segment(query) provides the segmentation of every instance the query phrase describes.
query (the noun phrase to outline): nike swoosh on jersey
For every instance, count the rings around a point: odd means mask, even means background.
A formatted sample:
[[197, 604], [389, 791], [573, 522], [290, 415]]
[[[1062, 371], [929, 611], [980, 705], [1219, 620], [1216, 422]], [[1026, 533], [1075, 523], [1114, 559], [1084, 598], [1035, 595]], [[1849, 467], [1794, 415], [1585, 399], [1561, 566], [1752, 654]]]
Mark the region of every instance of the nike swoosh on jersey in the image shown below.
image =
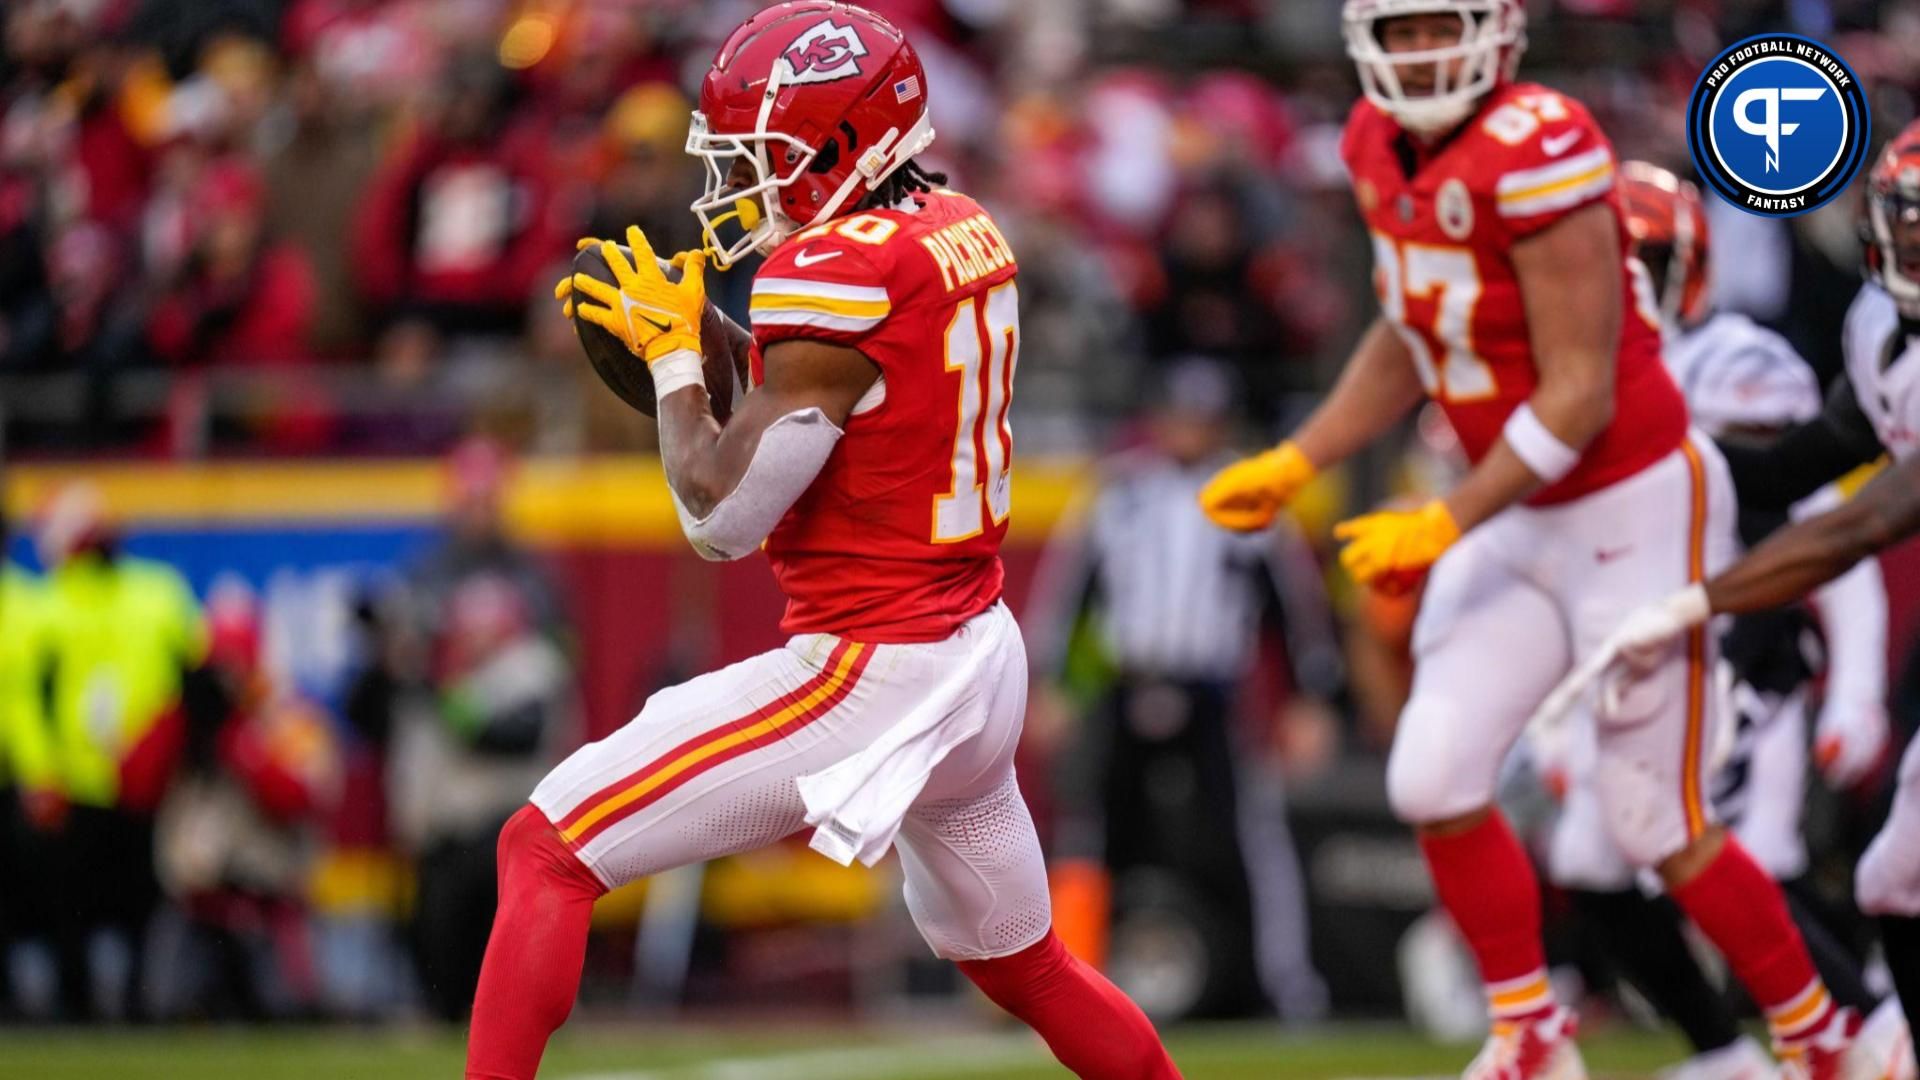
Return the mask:
[[793, 260], [796, 267], [806, 267], [838, 257], [845, 252], [836, 250], [823, 253], [813, 254], [804, 251], [796, 253]]
[[1541, 144], [1543, 150], [1548, 157], [1558, 157], [1577, 142], [1585, 131], [1577, 128], [1555, 137], [1542, 137]]

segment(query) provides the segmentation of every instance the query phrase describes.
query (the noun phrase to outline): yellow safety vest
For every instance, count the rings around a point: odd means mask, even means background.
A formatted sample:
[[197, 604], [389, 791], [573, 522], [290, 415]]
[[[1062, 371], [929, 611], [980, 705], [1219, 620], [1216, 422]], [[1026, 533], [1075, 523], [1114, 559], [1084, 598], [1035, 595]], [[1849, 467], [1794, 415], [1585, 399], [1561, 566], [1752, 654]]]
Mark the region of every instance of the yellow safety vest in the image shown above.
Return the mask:
[[0, 563], [0, 782], [36, 788], [57, 787], [58, 777], [53, 757], [51, 733], [47, 721], [46, 692], [50, 661], [44, 590], [31, 576], [14, 566]]
[[69, 799], [80, 804], [111, 807], [118, 799], [120, 760], [180, 698], [183, 672], [203, 661], [207, 636], [197, 601], [182, 576], [164, 564], [124, 557], [109, 562], [88, 554], [60, 566], [47, 577], [48, 614], [54, 658], [52, 721], [62, 785]]

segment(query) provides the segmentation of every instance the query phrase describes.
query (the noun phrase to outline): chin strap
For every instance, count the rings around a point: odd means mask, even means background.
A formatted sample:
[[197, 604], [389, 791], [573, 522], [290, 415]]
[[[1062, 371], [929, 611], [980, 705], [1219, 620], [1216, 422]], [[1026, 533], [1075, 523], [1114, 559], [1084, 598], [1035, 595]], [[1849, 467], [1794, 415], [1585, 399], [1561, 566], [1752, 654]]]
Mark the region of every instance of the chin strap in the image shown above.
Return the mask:
[[[722, 248], [718, 235], [719, 227], [730, 222], [738, 222], [744, 234], [748, 236], [769, 220], [768, 215], [773, 212], [772, 204], [764, 201], [780, 189], [777, 185], [754, 196], [735, 199], [732, 210], [709, 220], [703, 218], [703, 247], [713, 265], [724, 272], [734, 263], [729, 248]], [[756, 117], [751, 143], [759, 186], [768, 183], [768, 176], [777, 176], [766, 156], [766, 139], [768, 119], [789, 73], [783, 60], [772, 65]], [[741, 252], [742, 257], [749, 251], [765, 251], [771, 241], [775, 242], [783, 237], [771, 235], [775, 230], [769, 230], [770, 235], [763, 237]], [[795, 164], [795, 171], [805, 167], [805, 162]]]
[[736, 220], [743, 232], [750, 233], [761, 224], [763, 219], [761, 210], [750, 197], [735, 200], [733, 209], [704, 223], [703, 234], [703, 249], [708, 256], [710, 265], [724, 272], [731, 267], [733, 261], [726, 258], [726, 251], [719, 247], [718, 227]]
[[831, 218], [862, 183], [866, 191], [878, 186], [889, 175], [932, 143], [935, 137], [929, 113], [922, 111], [920, 117], [903, 136], [898, 128], [890, 129], [862, 154], [854, 170], [812, 220], [818, 222]]

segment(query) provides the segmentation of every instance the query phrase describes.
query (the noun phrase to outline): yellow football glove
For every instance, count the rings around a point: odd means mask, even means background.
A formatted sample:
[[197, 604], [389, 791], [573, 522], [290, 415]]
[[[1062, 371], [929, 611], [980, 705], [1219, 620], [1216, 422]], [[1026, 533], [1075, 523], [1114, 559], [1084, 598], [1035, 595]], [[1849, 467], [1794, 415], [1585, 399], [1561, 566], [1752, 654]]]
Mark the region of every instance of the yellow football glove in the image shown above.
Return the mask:
[[1211, 521], [1225, 528], [1249, 532], [1267, 528], [1279, 512], [1316, 474], [1315, 467], [1293, 442], [1287, 441], [1258, 455], [1237, 462], [1220, 470], [1199, 493], [1201, 509]]
[[[617, 282], [617, 287], [576, 272], [556, 286], [555, 297], [563, 302], [563, 312], [603, 327], [622, 341], [633, 354], [650, 363], [682, 349], [700, 353], [700, 325], [706, 302], [704, 288], [705, 252], [681, 252], [667, 265], [682, 270], [679, 283], [668, 281], [642, 230], [630, 225], [625, 236], [634, 258], [631, 264], [612, 240], [598, 240], [602, 254]], [[578, 245], [582, 250], [597, 241], [584, 240]]]
[[1337, 524], [1333, 536], [1347, 545], [1340, 552], [1340, 562], [1357, 582], [1392, 594], [1409, 591], [1432, 564], [1461, 536], [1461, 529], [1444, 503], [1436, 499], [1412, 511], [1379, 511]]

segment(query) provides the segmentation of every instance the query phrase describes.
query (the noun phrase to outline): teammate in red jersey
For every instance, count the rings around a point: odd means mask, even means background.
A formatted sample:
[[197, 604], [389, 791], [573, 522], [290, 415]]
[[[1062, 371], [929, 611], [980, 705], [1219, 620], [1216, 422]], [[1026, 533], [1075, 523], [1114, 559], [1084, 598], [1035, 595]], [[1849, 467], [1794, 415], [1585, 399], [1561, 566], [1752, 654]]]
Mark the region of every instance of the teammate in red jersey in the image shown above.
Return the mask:
[[[1625, 611], [1703, 577], [1733, 556], [1734, 501], [1725, 465], [1710, 442], [1690, 432], [1684, 403], [1661, 362], [1658, 314], [1642, 267], [1629, 257], [1610, 145], [1581, 105], [1547, 88], [1512, 81], [1525, 36], [1519, 0], [1346, 0], [1342, 22], [1364, 88], [1341, 145], [1373, 243], [1382, 316], [1364, 336], [1331, 394], [1286, 443], [1224, 470], [1201, 496], [1208, 513], [1228, 528], [1263, 529], [1300, 486], [1395, 426], [1425, 395], [1441, 403], [1475, 465], [1451, 494], [1412, 511], [1373, 513], [1338, 526], [1342, 562], [1362, 584], [1403, 589], [1431, 569], [1414, 637], [1416, 673], [1387, 770], [1395, 813], [1416, 827], [1439, 897], [1476, 955], [1487, 990], [1493, 1030], [1469, 1078], [1583, 1077], [1571, 1013], [1555, 1002], [1542, 959], [1538, 887], [1526, 854], [1492, 803], [1498, 768], [1534, 708], [1574, 660], [1593, 651]], [[1635, 864], [1656, 868], [1671, 895], [1719, 947], [1767, 1015], [1787, 1064], [1816, 1076], [1841, 1076], [1855, 1017], [1832, 1006], [1773, 882], [1714, 820], [1702, 792], [1715, 711], [1709, 634], [1699, 630], [1630, 696], [1600, 711], [1596, 783], [1614, 839]]]
[[[634, 261], [605, 244], [618, 287], [575, 275], [558, 290], [573, 312], [619, 335], [654, 377], [664, 468], [688, 538], [706, 558], [739, 559], [764, 546], [787, 598], [788, 645], [655, 694], [632, 722], [557, 766], [501, 833], [500, 900], [475, 1005], [466, 1076], [494, 1080], [533, 1077], [547, 1040], [569, 1013], [580, 976], [592, 902], [606, 890], [682, 864], [756, 848], [814, 825], [813, 846], [838, 861], [871, 864], [898, 847], [909, 911], [930, 946], [1041, 1035], [1062, 1063], [1081, 1077], [1154, 1080], [1179, 1076], [1143, 1013], [1103, 978], [1067, 953], [1052, 930], [1044, 863], [1012, 766], [1028, 686], [1022, 636], [1001, 600], [1000, 544], [1010, 512], [1011, 434], [1007, 419], [1019, 342], [1015, 258], [987, 212], [911, 162], [931, 140], [925, 71], [901, 33], [886, 21], [852, 5], [805, 0], [771, 6], [732, 32], [707, 75], [687, 148], [710, 166], [707, 193], [694, 205], [721, 266], [757, 249], [768, 255], [752, 287], [750, 387], [723, 428], [712, 415], [699, 356], [707, 252], [682, 253], [662, 268], [638, 228], [627, 233]], [[728, 244], [719, 232], [732, 221], [743, 233]]]
[[847, 428], [840, 448], [767, 540], [766, 550], [789, 604], [783, 630], [840, 632], [875, 641], [940, 640], [999, 598], [1003, 581], [998, 553], [1010, 512], [1012, 438], [1008, 417], [1018, 340], [1018, 302], [1012, 251], [986, 211], [965, 195], [937, 188], [916, 195], [906, 208], [879, 207], [803, 231], [774, 251], [755, 276], [750, 308], [755, 342], [753, 378], [764, 380], [766, 350], [784, 340], [820, 341], [856, 351], [881, 373], [851, 413], [863, 421]]

